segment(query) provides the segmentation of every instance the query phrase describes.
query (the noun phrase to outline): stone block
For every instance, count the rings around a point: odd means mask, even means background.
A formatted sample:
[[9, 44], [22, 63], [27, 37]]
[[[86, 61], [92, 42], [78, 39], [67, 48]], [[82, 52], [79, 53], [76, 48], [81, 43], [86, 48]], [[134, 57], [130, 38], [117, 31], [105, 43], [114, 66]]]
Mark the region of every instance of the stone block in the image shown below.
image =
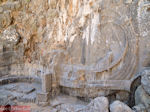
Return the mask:
[[37, 94], [36, 98], [38, 103], [41, 102], [48, 102], [49, 98], [50, 98], [50, 94], [48, 93], [37, 93]]
[[51, 91], [51, 87], [52, 83], [51, 85], [52, 81], [52, 74], [44, 74], [46, 75], [42, 75], [42, 91], [46, 93]]

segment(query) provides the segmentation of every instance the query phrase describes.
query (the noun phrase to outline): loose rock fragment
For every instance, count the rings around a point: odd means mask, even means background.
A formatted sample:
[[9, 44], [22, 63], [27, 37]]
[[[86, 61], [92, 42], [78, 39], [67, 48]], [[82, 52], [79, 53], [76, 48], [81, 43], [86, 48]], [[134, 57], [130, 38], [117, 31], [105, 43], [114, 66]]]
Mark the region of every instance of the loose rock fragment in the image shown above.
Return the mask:
[[119, 101], [114, 101], [110, 106], [110, 112], [133, 112], [133, 110], [125, 104]]

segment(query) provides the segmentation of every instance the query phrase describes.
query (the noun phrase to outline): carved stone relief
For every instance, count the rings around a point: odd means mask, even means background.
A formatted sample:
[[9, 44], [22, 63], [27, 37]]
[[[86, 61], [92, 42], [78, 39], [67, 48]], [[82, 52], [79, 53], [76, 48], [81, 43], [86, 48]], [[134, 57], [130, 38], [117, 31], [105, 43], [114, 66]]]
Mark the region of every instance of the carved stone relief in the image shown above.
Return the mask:
[[[100, 1], [96, 4], [96, 8], [92, 9], [92, 5], [89, 9], [89, 12], [84, 12], [87, 13], [80, 18], [73, 21], [73, 23], [75, 22], [80, 25], [77, 27], [73, 27], [72, 28], [73, 24], [68, 32], [68, 38], [67, 38], [69, 42], [68, 53], [70, 56], [68, 63], [63, 64], [63, 73], [60, 79], [60, 85], [64, 87], [64, 91], [66, 91], [73, 95], [82, 96], [88, 96], [92, 95], [92, 97], [97, 95], [102, 94], [109, 90], [130, 90], [131, 79], [136, 70], [138, 61], [138, 52], [139, 38], [137, 34], [135, 33], [132, 21], [132, 16], [130, 13], [130, 8], [132, 4], [127, 4], [120, 0], [119, 2], [109, 0], [107, 1]], [[91, 94], [91, 90], [95, 92], [95, 94]], [[82, 25], [80, 24], [81, 20], [84, 21]], [[83, 6], [86, 7], [86, 5]]]

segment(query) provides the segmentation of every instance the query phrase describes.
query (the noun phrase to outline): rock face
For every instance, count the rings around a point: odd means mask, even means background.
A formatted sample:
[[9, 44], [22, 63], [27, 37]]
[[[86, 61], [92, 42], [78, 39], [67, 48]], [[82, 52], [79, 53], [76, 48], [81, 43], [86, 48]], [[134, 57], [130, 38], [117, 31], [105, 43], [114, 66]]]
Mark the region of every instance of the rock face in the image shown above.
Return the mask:
[[18, 41], [19, 43], [20, 37], [15, 28], [15, 26], [11, 26], [9, 27], [3, 31], [3, 32], [0, 37], [1, 43], [2, 44], [17, 44]]
[[68, 112], [110, 112], [108, 111], [109, 105], [109, 103], [107, 98], [105, 97], [98, 97], [96, 98], [92, 101], [86, 106], [78, 105], [64, 104], [63, 104], [59, 106], [57, 106], [58, 112], [65, 112], [63, 111]]
[[149, 87], [150, 87], [149, 83], [150, 85], [149, 81], [150, 69], [148, 68], [144, 70], [141, 72], [141, 78], [142, 76], [141, 81], [141, 85], [136, 89], [135, 94], [135, 103], [137, 105], [133, 107], [133, 110], [136, 110], [138, 112], [149, 112], [150, 110], [150, 96], [149, 91], [150, 93]]
[[110, 112], [133, 112], [132, 109], [125, 104], [119, 101], [114, 101], [110, 106]]
[[91, 102], [86, 108], [81, 111], [78, 112], [110, 112], [108, 110], [109, 106], [109, 102], [107, 98], [105, 97], [98, 97], [96, 98], [92, 101]]
[[[87, 96], [94, 97], [99, 95], [99, 94], [103, 95], [106, 91], [104, 90], [129, 90], [130, 84], [130, 80], [133, 76], [134, 71], [136, 68], [136, 63], [138, 63], [137, 57], [138, 49], [138, 36], [134, 33], [133, 24], [131, 20], [132, 15], [129, 13], [133, 11], [128, 9], [130, 7], [132, 10], [132, 4], [128, 4], [121, 2], [117, 2], [109, 0], [107, 1], [87, 1], [82, 3], [80, 0], [76, 0], [79, 2], [70, 3], [74, 9], [71, 14], [76, 16], [71, 17], [72, 21], [68, 21], [69, 25], [65, 27], [66, 29], [70, 28], [69, 32], [65, 31], [67, 35], [63, 34], [61, 37], [65, 35], [67, 42], [68, 40], [67, 50], [70, 62], [68, 60], [62, 67], [62, 76], [60, 79], [60, 85], [66, 87], [63, 91], [66, 91], [72, 95], [73, 94], [77, 96]], [[68, 16], [70, 13], [65, 10], [68, 8], [62, 8], [62, 11], [67, 13]], [[79, 9], [74, 7], [79, 7], [83, 7], [83, 10], [79, 8]], [[96, 91], [95, 94], [91, 93], [92, 91]], [[62, 18], [66, 16], [67, 15], [62, 15]], [[71, 90], [67, 91], [69, 87]], [[74, 25], [75, 22], [78, 26]], [[81, 91], [77, 91], [77, 87], [79, 90]], [[66, 17], [69, 18], [69, 16]], [[109, 91], [106, 92], [109, 93]]]
[[142, 77], [141, 82], [142, 86], [146, 92], [146, 93], [150, 95], [150, 69], [146, 69], [148, 70], [144, 70], [142, 74]]
[[[131, 84], [134, 78], [134, 74], [144, 67], [149, 65], [150, 45], [149, 47], [150, 38], [149, 40], [150, 31], [149, 27], [150, 23], [150, 7], [149, 9], [150, 1], [148, 0], [35, 0], [2, 0], [0, 3], [0, 40], [3, 44], [0, 44], [0, 76], [13, 75], [34, 75], [41, 76], [47, 74], [51, 74], [50, 80], [48, 86], [50, 90], [51, 94], [59, 93], [60, 87], [62, 92], [75, 96], [93, 98], [100, 96], [106, 96], [118, 91], [130, 91]], [[143, 87], [149, 95], [149, 82], [148, 76], [142, 78]]]
[[135, 106], [134, 105], [133, 110], [136, 112], [147, 112], [147, 110], [144, 105], [140, 104]]
[[150, 101], [150, 97], [145, 91], [142, 86], [139, 86], [135, 93], [135, 101], [136, 105], [140, 104], [144, 104], [145, 107], [148, 108], [150, 107], [150, 103], [149, 105]]

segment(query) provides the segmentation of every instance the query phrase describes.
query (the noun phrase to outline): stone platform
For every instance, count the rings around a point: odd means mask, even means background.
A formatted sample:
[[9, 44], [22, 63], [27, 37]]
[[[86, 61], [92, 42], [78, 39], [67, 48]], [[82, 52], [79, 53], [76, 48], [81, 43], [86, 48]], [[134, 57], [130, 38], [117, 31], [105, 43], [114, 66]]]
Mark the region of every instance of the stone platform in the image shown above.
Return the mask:
[[36, 101], [36, 94], [41, 91], [41, 85], [40, 80], [38, 83], [38, 79], [32, 77], [22, 76], [21, 77], [13, 76], [14, 77], [9, 77], [0, 79], [0, 105], [6, 105], [11, 102], [14, 101], [29, 103], [35, 103]]

